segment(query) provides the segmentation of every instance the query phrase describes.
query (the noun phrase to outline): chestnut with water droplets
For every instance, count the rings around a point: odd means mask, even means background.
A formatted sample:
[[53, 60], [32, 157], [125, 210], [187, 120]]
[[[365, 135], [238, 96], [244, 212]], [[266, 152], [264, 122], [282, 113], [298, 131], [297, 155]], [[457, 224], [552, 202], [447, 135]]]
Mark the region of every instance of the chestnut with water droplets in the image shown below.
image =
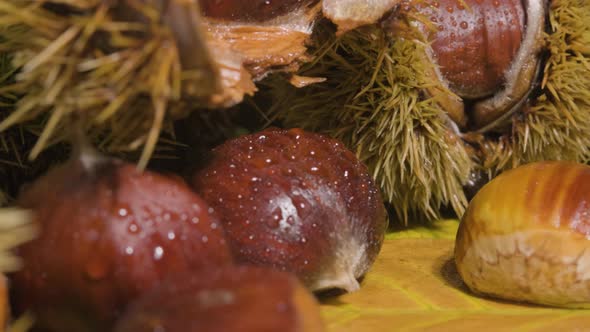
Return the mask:
[[339, 141], [317, 134], [297, 129], [270, 129], [231, 140], [214, 149], [210, 163], [193, 175], [192, 184], [205, 200], [218, 211], [232, 251], [238, 261], [293, 272], [298, 275], [306, 286], [313, 291], [335, 288], [351, 291], [357, 290], [359, 286], [357, 279], [366, 273], [374, 261], [381, 247], [387, 225], [386, 214], [379, 191], [368, 174], [365, 166]]
[[[546, 2], [542, 0], [530, 0], [526, 1], [514, 0], [447, 0], [427, 1], [418, 0], [407, 2], [399, 11], [424, 18], [421, 22], [416, 24], [429, 44], [428, 56], [436, 66], [432, 77], [452, 92], [441, 105], [455, 122], [461, 127], [471, 126], [478, 129], [492, 125], [504, 115], [522, 107], [521, 103], [525, 102], [536, 85], [540, 69], [541, 53], [547, 8]], [[414, 30], [408, 27], [404, 20], [399, 20], [398, 10], [389, 19], [385, 20], [385, 27], [394, 35], [414, 34]], [[433, 95], [441, 92], [431, 91]]]
[[424, 5], [420, 12], [430, 19], [437, 27], [431, 30], [432, 38], [432, 49], [442, 75], [449, 83], [451, 89], [461, 96], [471, 98], [478, 98], [490, 95], [500, 89], [504, 81], [504, 75], [508, 71], [521, 44], [523, 36], [525, 21], [525, 11], [521, 0], [503, 0], [501, 7], [498, 0], [479, 0], [465, 1], [466, 7], [461, 0], [437, 0], [437, 5]]
[[32, 210], [35, 222], [39, 224], [41, 231], [38, 238], [17, 249], [24, 262], [23, 268], [12, 276], [15, 299], [19, 311], [31, 310], [36, 314], [38, 326], [61, 332], [107, 331], [129, 302], [170, 275], [231, 264], [232, 259], [220, 225], [205, 202], [180, 180], [147, 171], [141, 172], [133, 165], [109, 159], [94, 159], [84, 155], [54, 169], [30, 186], [18, 199], [19, 205]]
[[497, 177], [489, 183], [475, 196], [462, 220], [456, 239], [455, 259], [459, 273], [469, 288], [477, 293], [510, 300], [562, 307], [581, 308], [590, 308], [590, 166], [576, 163], [551, 161], [528, 164], [506, 172]]
[[224, 332], [229, 331], [252, 332], [319, 332], [324, 331], [318, 304], [315, 299], [301, 284], [296, 277], [290, 274], [274, 270], [255, 267], [230, 267], [220, 270], [211, 270], [204, 278], [187, 275], [175, 277], [148, 293], [133, 304], [114, 329], [115, 332], [138, 332], [155, 331], [178, 332]]
[[265, 21], [280, 16], [307, 5], [317, 0], [250, 0], [246, 1], [242, 0], [199, 0], [201, 9], [205, 16], [221, 19], [240, 21]]

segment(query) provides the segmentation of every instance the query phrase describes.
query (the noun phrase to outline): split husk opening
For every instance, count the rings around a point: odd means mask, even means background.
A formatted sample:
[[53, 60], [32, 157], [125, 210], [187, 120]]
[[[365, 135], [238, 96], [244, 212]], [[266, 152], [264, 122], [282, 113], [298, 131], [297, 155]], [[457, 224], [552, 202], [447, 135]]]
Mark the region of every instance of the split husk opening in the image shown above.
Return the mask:
[[324, 132], [343, 140], [368, 165], [390, 204], [404, 224], [417, 219], [437, 220], [443, 207], [450, 206], [461, 217], [467, 202], [465, 191], [471, 184], [489, 179], [503, 171], [525, 163], [541, 160], [573, 160], [588, 163], [590, 142], [590, 69], [588, 44], [590, 40], [590, 4], [580, 0], [557, 0], [550, 3], [549, 27], [544, 36], [544, 48], [541, 81], [518, 111], [504, 121], [499, 130], [484, 132], [461, 132], [441, 107], [450, 95], [430, 93], [436, 90], [445, 91], [425, 75], [433, 65], [425, 60], [426, 43], [418, 38], [408, 38], [407, 34], [391, 38], [376, 27], [355, 30], [336, 38], [330, 24], [323, 24], [318, 30], [313, 50], [316, 60], [303, 68], [299, 75], [326, 78], [325, 82], [298, 89], [293, 88], [276, 78], [268, 84], [273, 105], [267, 112], [288, 126]]

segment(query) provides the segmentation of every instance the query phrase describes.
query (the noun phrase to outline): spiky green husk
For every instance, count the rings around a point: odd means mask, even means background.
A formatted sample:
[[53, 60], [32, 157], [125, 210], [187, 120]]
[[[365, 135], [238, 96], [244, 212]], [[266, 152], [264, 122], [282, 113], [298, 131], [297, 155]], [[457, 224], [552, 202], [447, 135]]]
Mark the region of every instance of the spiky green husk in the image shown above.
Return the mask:
[[432, 65], [423, 58], [425, 45], [416, 41], [401, 39], [391, 39], [379, 28], [369, 28], [348, 33], [339, 38], [334, 37], [333, 30], [326, 26], [321, 26], [317, 34], [317, 60], [304, 68], [300, 75], [326, 77], [327, 81], [298, 90], [276, 81], [270, 83], [274, 103], [270, 112], [288, 126], [295, 126], [326, 133], [342, 140], [355, 151], [361, 160], [367, 165], [400, 219], [406, 222], [410, 219], [425, 216], [430, 219], [438, 218], [441, 206], [450, 205], [459, 213], [463, 213], [467, 200], [461, 188], [469, 176], [472, 165], [469, 155], [459, 139], [449, 127], [449, 119], [434, 98], [427, 97], [424, 91], [438, 83], [427, 77]]
[[[178, 52], [172, 33], [161, 22], [158, 13], [146, 5], [133, 8], [145, 18], [144, 23], [114, 17], [114, 8], [118, 2], [73, 0], [64, 5], [46, 5], [42, 2], [26, 0], [0, 0], [0, 24], [3, 28], [0, 50], [14, 53], [13, 65], [20, 69], [16, 83], [3, 88], [4, 92], [22, 96], [16, 107], [0, 125], [1, 131], [17, 123], [49, 115], [37, 142], [30, 155], [34, 158], [46, 147], [65, 139], [70, 132], [72, 115], [76, 114], [76, 122], [83, 122], [86, 129], [93, 136], [101, 137], [102, 144], [113, 150], [126, 150], [144, 146], [141, 164], [145, 165], [153, 151], [161, 129], [166, 126], [167, 115], [178, 116], [184, 108], [174, 102], [179, 101], [181, 81], [190, 73], [181, 72]], [[130, 1], [126, 5], [138, 4]]]
[[482, 161], [486, 168], [499, 171], [515, 167], [521, 164], [543, 160], [572, 160], [580, 162], [590, 162], [590, 2], [583, 0], [555, 0], [551, 2], [549, 19], [550, 30], [545, 37], [546, 49], [548, 53], [540, 93], [523, 112], [513, 119], [511, 135], [502, 137], [494, 146], [495, 152], [488, 154], [487, 160]]
[[5, 209], [0, 210], [0, 273], [12, 272], [20, 268], [21, 263], [19, 258], [15, 256], [12, 250], [19, 245], [29, 241], [35, 237], [37, 232], [37, 228], [32, 222], [32, 218], [30, 212], [25, 210], [3, 208]]
[[[275, 80], [270, 85], [275, 97], [271, 112], [288, 126], [301, 126], [311, 130], [324, 132], [344, 140], [368, 165], [398, 215], [407, 222], [409, 215], [423, 215], [430, 219], [437, 218], [441, 206], [451, 205], [460, 217], [466, 202], [463, 186], [467, 181], [470, 172], [482, 172], [490, 178], [505, 170], [533, 161], [561, 159], [588, 162], [590, 158], [590, 30], [590, 3], [582, 0], [557, 0], [551, 2], [550, 28], [545, 37], [547, 56], [541, 85], [524, 108], [509, 120], [508, 130], [503, 133], [455, 134], [435, 98], [428, 97], [427, 90], [433, 83], [426, 74], [432, 65], [423, 60], [425, 47], [420, 40], [391, 39], [375, 28], [353, 32], [338, 39], [331, 38], [329, 33], [320, 33], [316, 51], [317, 60], [305, 68], [300, 75], [326, 77], [327, 81], [297, 91]], [[457, 137], [468, 139], [467, 143]]]
[[[33, 219], [30, 211], [26, 210], [4, 208], [0, 210], [0, 276], [20, 269], [22, 264], [21, 260], [13, 251], [14, 248], [35, 238], [38, 232], [38, 227], [32, 221]], [[33, 316], [29, 313], [27, 313], [12, 322], [8, 329], [9, 331], [20, 332], [26, 332], [33, 326]], [[10, 312], [9, 308], [4, 307], [0, 309], [5, 311], [4, 315]], [[3, 304], [9, 305], [7, 300], [3, 299]], [[2, 329], [7, 328], [3, 326]]]

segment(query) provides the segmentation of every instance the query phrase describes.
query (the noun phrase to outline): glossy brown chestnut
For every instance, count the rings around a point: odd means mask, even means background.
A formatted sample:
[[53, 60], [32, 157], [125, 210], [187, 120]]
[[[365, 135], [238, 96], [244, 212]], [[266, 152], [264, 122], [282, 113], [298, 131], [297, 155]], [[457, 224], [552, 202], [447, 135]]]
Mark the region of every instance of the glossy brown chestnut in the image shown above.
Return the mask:
[[307, 5], [317, 0], [250, 0], [246, 1], [242, 0], [199, 0], [202, 12], [209, 17], [234, 21], [265, 21], [288, 13], [289, 12]]
[[139, 172], [134, 165], [111, 160], [92, 161], [89, 166], [82, 158], [76, 158], [58, 167], [37, 181], [20, 196], [18, 204], [33, 211], [35, 222], [40, 225], [41, 231], [38, 238], [18, 249], [24, 263], [23, 269], [12, 276], [16, 302], [20, 310], [33, 310], [40, 326], [59, 332], [109, 331], [112, 324], [129, 302], [170, 275], [228, 264], [232, 262], [220, 225], [205, 202], [180, 180], [149, 172]]
[[232, 267], [219, 270], [213, 270], [203, 277], [197, 277], [190, 275], [178, 276], [156, 288], [133, 304], [114, 329], [115, 332], [138, 332], [155, 331], [178, 332], [225, 332], [229, 331], [252, 332], [319, 332], [324, 330], [318, 304], [311, 294], [301, 285], [297, 278], [287, 273], [255, 267]]
[[339, 288], [351, 291], [358, 289], [359, 285], [356, 279], [365, 274], [374, 261], [381, 247], [387, 223], [386, 215], [380, 194], [363, 164], [339, 142], [324, 136], [297, 129], [286, 130], [270, 129], [259, 133], [241, 137], [227, 142], [214, 150], [211, 161], [205, 168], [194, 174], [191, 182], [205, 200], [219, 212], [231, 249], [238, 261], [272, 267], [296, 273], [308, 288], [314, 291], [329, 288]]
[[456, 239], [455, 258], [458, 270], [466, 284], [475, 292], [506, 299], [547, 305], [580, 308], [590, 308], [590, 166], [571, 162], [540, 162], [526, 165], [504, 173], [485, 185], [472, 201], [463, 219]]
[[431, 36], [433, 53], [442, 75], [448, 82], [451, 89], [462, 97], [477, 98], [491, 95], [502, 87], [506, 73], [509, 69], [520, 46], [523, 38], [525, 22], [525, 11], [521, 0], [437, 0], [423, 3], [419, 12], [434, 22], [434, 27], [429, 31]]

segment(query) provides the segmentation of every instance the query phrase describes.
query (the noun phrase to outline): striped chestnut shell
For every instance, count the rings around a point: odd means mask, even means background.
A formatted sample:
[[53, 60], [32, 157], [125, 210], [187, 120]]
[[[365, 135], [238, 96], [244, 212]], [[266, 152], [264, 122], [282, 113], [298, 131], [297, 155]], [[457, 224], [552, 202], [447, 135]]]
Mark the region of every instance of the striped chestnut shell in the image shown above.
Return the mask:
[[590, 185], [590, 167], [572, 162], [557, 162], [552, 161], [528, 164], [502, 174], [489, 183], [475, 196], [462, 220], [456, 239], [455, 260], [459, 273], [469, 288], [475, 292], [505, 299], [545, 305], [574, 308], [590, 308]]

